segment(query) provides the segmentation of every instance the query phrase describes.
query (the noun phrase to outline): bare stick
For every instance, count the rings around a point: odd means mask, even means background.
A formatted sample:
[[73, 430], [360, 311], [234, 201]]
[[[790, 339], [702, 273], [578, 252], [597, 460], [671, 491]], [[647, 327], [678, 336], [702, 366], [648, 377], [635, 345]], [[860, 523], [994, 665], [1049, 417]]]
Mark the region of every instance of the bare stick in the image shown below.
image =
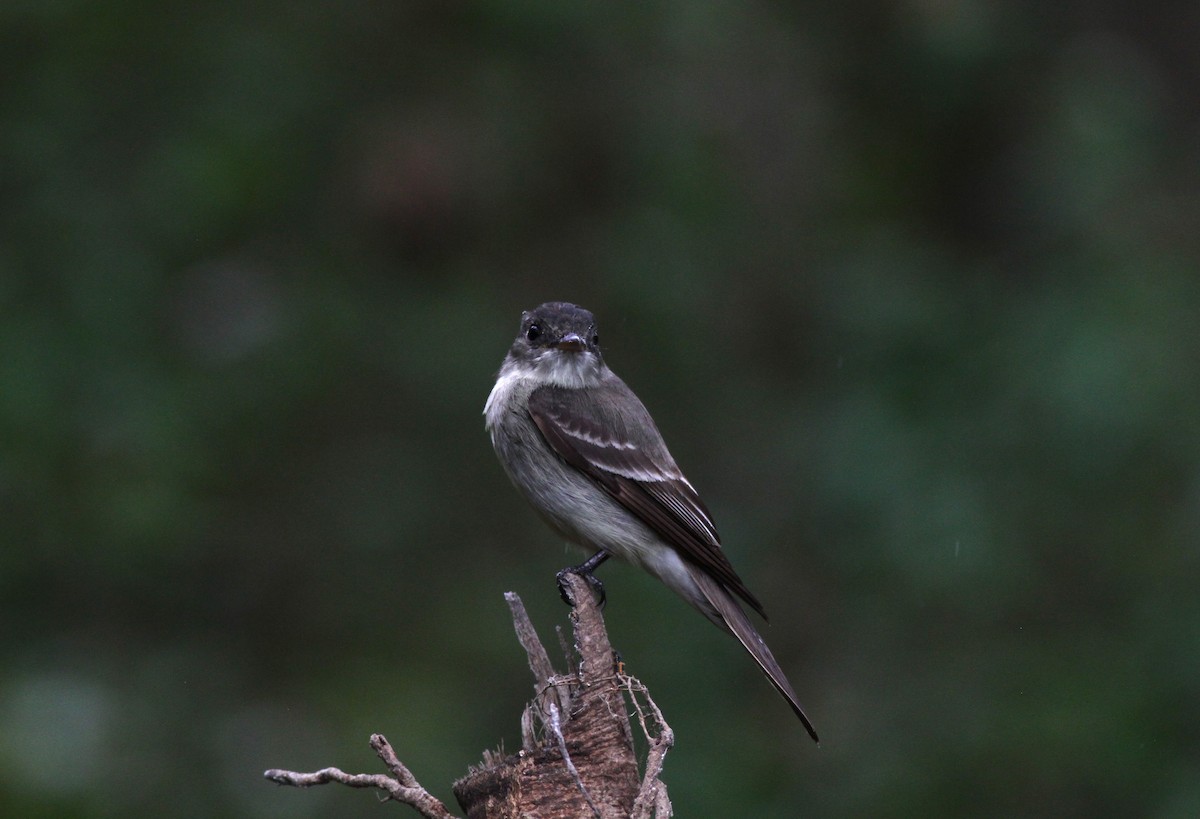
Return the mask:
[[[576, 819], [583, 816], [628, 819], [638, 791], [640, 778], [630, 724], [601, 613], [586, 579], [566, 573], [567, 596], [575, 603], [570, 615], [575, 649], [580, 657], [575, 674], [545, 676], [544, 647], [530, 650], [527, 640], [537, 638], [514, 594], [508, 598], [515, 625], [529, 656], [538, 696], [528, 707], [522, 720], [523, 751], [501, 759], [485, 757], [484, 764], [454, 784], [454, 793], [469, 816], [511, 819], [532, 815], [545, 819]], [[534, 741], [537, 725], [542, 729], [542, 741]]]
[[576, 784], [595, 816], [602, 819], [602, 815], [594, 802], [577, 769], [570, 757], [564, 736], [561, 729], [559, 712], [555, 703], [550, 703], [550, 727], [557, 740], [559, 749], [566, 766]]
[[[622, 674], [618, 676], [628, 693], [640, 725], [649, 745], [643, 780], [631, 814], [631, 819], [666, 819], [674, 815], [665, 784], [659, 778], [661, 774], [666, 754], [674, 744], [673, 732], [646, 688], [638, 679]], [[646, 712], [647, 708], [650, 712], [651, 720], [657, 727], [657, 737], [648, 724]], [[641, 703], [645, 699], [645, 708]]]
[[[522, 751], [507, 756], [501, 751], [484, 751], [482, 763], [453, 785], [460, 806], [472, 819], [515, 819], [535, 815], [543, 819], [576, 819], [582, 815], [607, 819], [668, 819], [672, 809], [661, 775], [665, 755], [673, 743], [673, 735], [644, 686], [617, 665], [599, 607], [585, 579], [566, 574], [569, 595], [575, 603], [571, 616], [574, 646], [566, 651], [569, 673], [557, 675], [519, 597], [506, 595], [518, 637], [527, 655], [536, 694], [521, 716]], [[422, 787], [382, 735], [373, 734], [369, 742], [389, 774], [350, 774], [333, 766], [309, 773], [274, 769], [264, 772], [268, 781], [302, 788], [331, 783], [381, 791], [387, 800], [407, 804], [428, 819], [454, 819], [444, 804]], [[644, 776], [639, 776], [631, 723], [634, 715], [649, 744]], [[632, 704], [632, 714], [624, 701], [627, 696]], [[560, 645], [568, 642], [559, 630]]]
[[547, 686], [551, 686], [557, 699], [558, 708], [565, 709], [569, 707], [570, 694], [567, 684], [558, 680], [546, 650], [542, 644], [519, 596], [511, 591], [504, 594], [514, 621], [514, 626], [519, 641], [526, 652], [529, 666], [535, 677], [535, 688], [540, 700], [544, 697]]
[[278, 784], [304, 788], [333, 782], [356, 788], [373, 788], [386, 792], [389, 799], [409, 805], [429, 819], [455, 819], [442, 802], [423, 788], [408, 769], [398, 758], [386, 738], [379, 734], [372, 734], [370, 744], [395, 778], [379, 774], [348, 774], [335, 767], [328, 767], [312, 773], [301, 773], [277, 769], [269, 769], [263, 774], [265, 778]]

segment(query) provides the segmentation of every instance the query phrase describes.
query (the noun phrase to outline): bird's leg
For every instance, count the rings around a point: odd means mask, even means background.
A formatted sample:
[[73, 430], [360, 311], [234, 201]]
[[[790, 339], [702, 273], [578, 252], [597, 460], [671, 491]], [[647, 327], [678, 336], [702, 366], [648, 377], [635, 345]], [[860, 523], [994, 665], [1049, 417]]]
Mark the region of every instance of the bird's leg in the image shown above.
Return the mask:
[[585, 579], [589, 585], [598, 595], [601, 609], [606, 604], [606, 596], [602, 582], [593, 575], [594, 571], [611, 556], [602, 548], [581, 564], [563, 569], [556, 574], [560, 595], [567, 604], [573, 608], [574, 604], [569, 595], [564, 575], [575, 574]]

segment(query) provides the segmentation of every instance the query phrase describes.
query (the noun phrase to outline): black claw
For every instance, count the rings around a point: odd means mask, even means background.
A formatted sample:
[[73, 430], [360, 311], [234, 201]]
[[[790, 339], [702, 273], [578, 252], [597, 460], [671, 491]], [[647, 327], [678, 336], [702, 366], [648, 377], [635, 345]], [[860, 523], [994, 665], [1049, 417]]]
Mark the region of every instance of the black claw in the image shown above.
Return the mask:
[[603, 583], [593, 575], [594, 570], [609, 558], [609, 554], [601, 549], [581, 565], [566, 568], [558, 572], [556, 576], [560, 594], [566, 604], [573, 607], [574, 603], [571, 599], [565, 577], [568, 573], [583, 577], [599, 598], [599, 605], [602, 610], [605, 606], [607, 600]]
[[570, 574], [574, 574], [583, 578], [597, 595], [599, 599], [599, 606], [603, 609], [606, 603], [606, 595], [603, 583], [597, 578], [592, 575], [579, 572], [575, 566], [562, 570], [556, 574], [561, 599], [569, 606], [575, 607], [571, 598], [566, 578]]

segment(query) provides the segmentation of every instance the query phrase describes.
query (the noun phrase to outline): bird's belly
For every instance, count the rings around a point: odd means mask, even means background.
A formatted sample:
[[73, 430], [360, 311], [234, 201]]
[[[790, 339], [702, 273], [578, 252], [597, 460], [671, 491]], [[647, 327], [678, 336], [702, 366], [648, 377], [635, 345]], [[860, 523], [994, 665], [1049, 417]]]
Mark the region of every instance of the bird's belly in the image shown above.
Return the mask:
[[506, 435], [493, 435], [493, 443], [511, 480], [545, 521], [562, 536], [584, 548], [603, 549], [641, 566], [653, 551], [667, 548], [653, 531], [622, 506], [590, 479], [565, 463], [551, 452], [533, 423], [520, 419], [512, 421]]
[[593, 481], [551, 453], [536, 427], [524, 417], [508, 418], [511, 425], [502, 436], [493, 432], [493, 443], [511, 480], [543, 520], [565, 539], [587, 550], [602, 549], [649, 572], [713, 620], [715, 613], [692, 577], [690, 570], [675, 548], [664, 542], [658, 534], [610, 496]]

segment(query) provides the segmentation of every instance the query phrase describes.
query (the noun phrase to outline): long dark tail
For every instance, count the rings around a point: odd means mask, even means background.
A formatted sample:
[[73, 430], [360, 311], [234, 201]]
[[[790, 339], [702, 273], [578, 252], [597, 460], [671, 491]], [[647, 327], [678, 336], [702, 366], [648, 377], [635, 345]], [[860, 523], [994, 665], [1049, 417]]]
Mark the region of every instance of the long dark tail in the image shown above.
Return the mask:
[[728, 629], [741, 643], [758, 664], [774, 686], [787, 701], [815, 742], [819, 743], [818, 735], [799, 701], [795, 692], [770, 650], [737, 601], [721, 584], [699, 568], [688, 566], [693, 578], [709, 602], [720, 615]]

